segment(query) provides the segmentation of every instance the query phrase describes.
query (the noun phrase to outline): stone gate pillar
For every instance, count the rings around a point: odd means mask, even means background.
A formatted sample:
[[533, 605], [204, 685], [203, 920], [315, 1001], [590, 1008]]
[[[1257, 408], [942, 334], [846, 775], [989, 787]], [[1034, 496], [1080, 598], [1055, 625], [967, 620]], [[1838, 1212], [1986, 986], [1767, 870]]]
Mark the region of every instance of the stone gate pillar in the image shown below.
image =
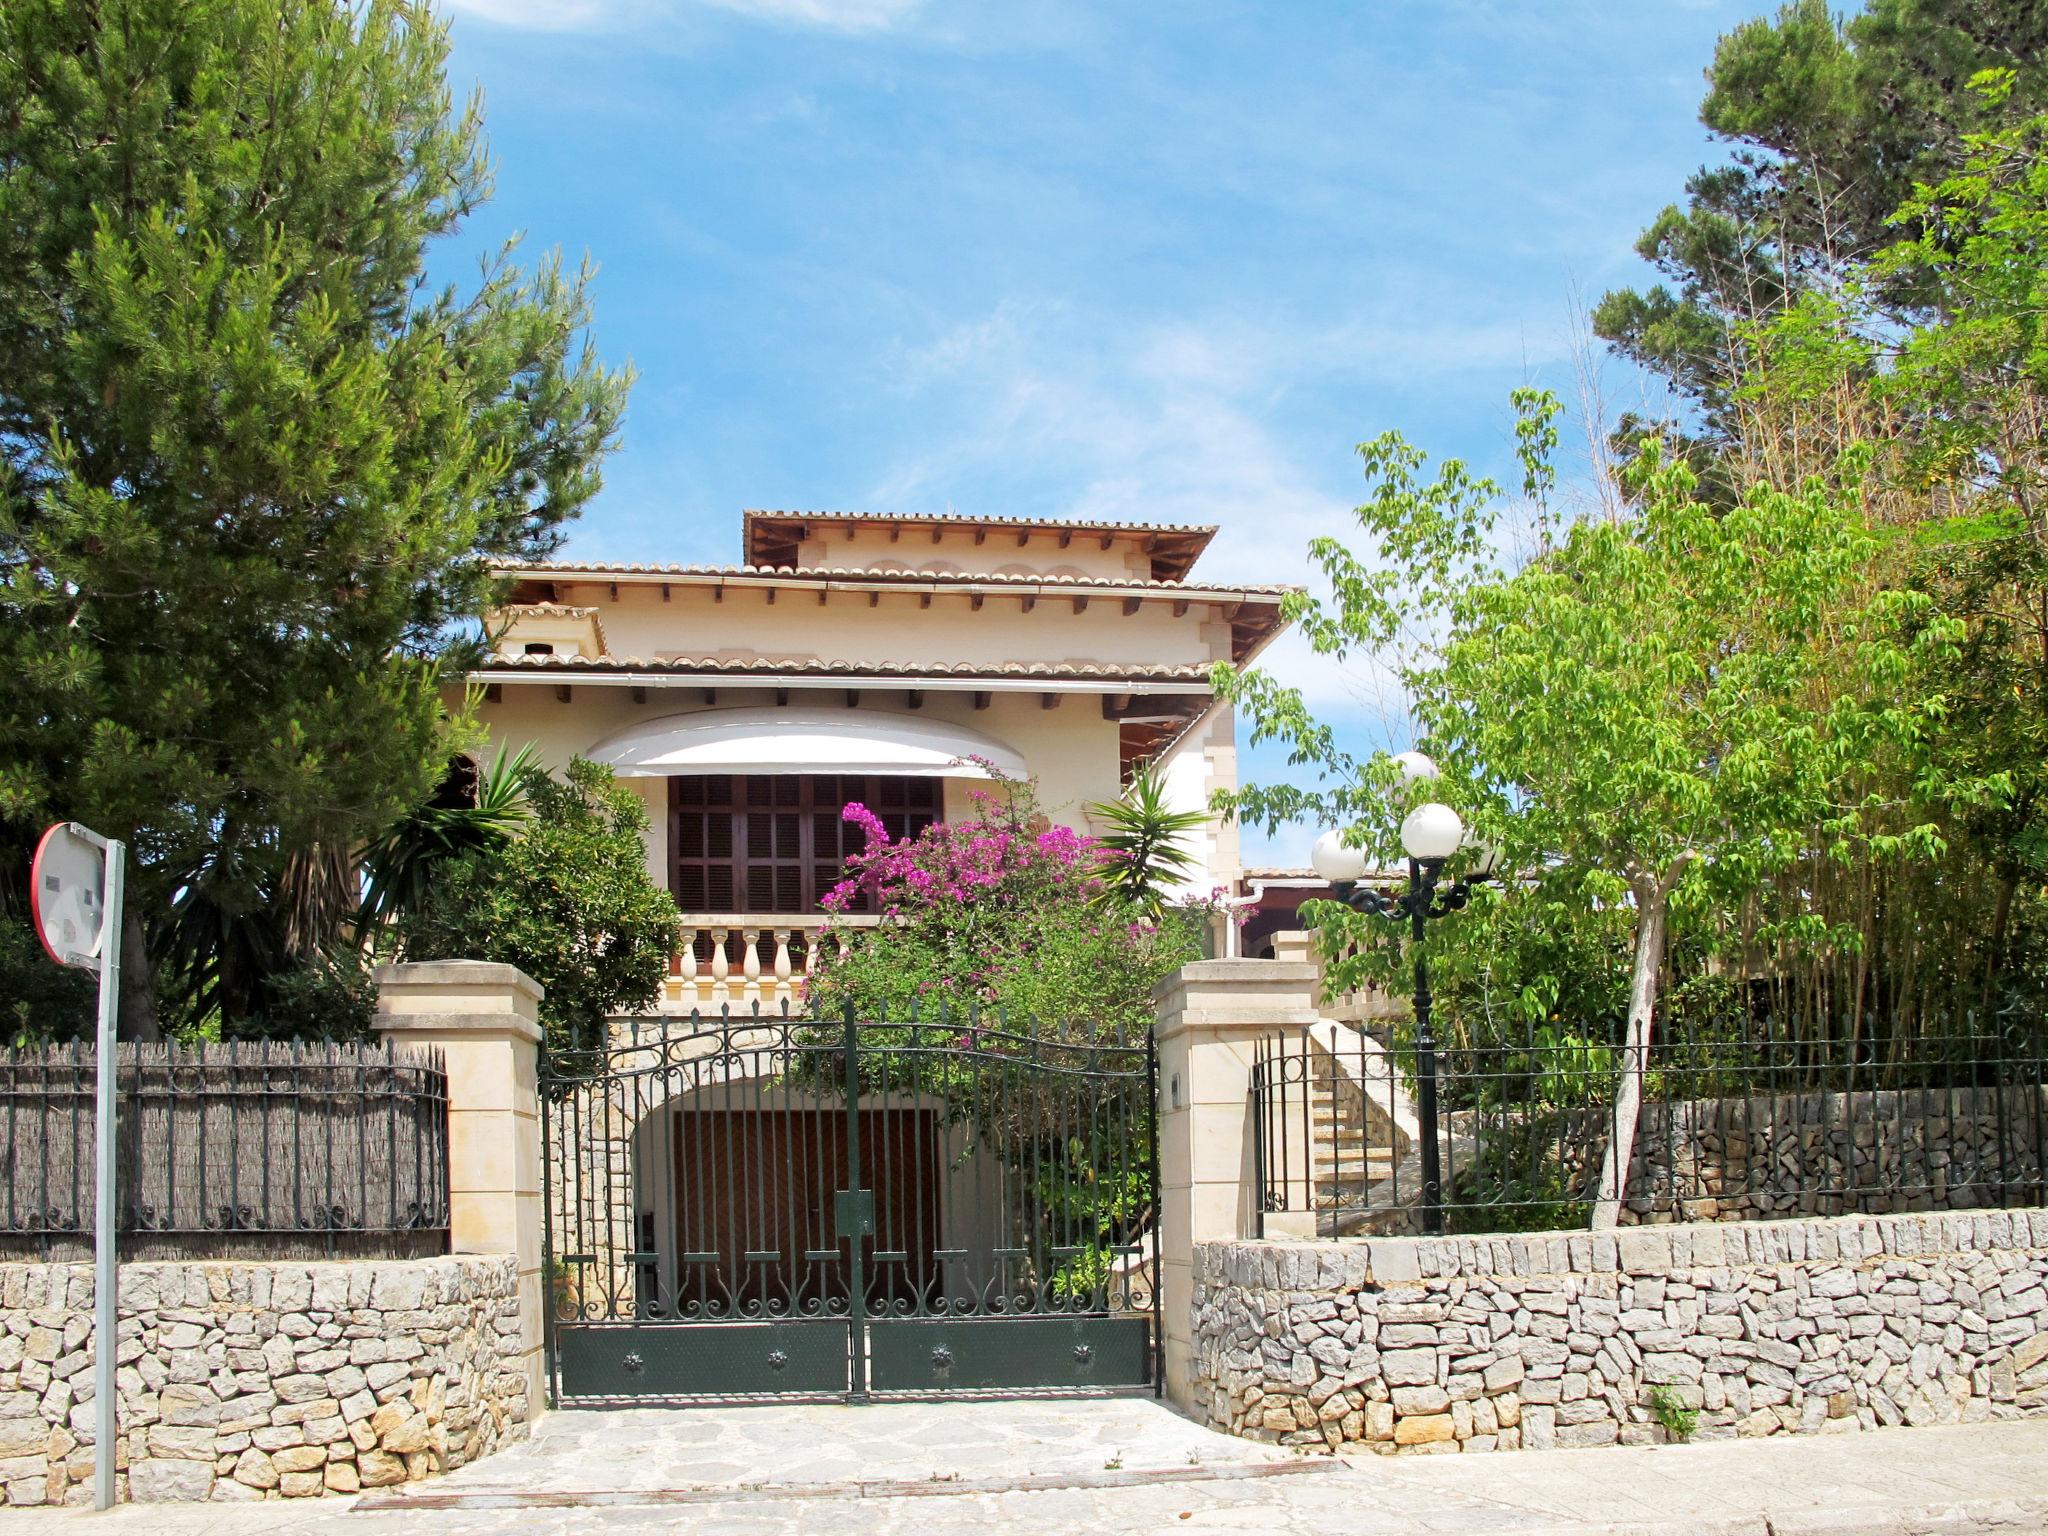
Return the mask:
[[536, 1078], [542, 987], [515, 966], [460, 959], [388, 965], [377, 971], [379, 995], [373, 1026], [380, 1037], [397, 1044], [433, 1048], [445, 1059], [448, 1087], [450, 1226], [453, 1253], [515, 1254], [519, 1273], [519, 1358], [526, 1374], [529, 1412], [536, 1417], [544, 1409], [541, 1134]]
[[1302, 1035], [1317, 1022], [1318, 968], [1303, 960], [1229, 960], [1193, 962], [1161, 981], [1155, 991], [1159, 1092], [1161, 1206], [1160, 1257], [1167, 1391], [1179, 1406], [1190, 1407], [1194, 1244], [1247, 1237], [1255, 1232], [1254, 1143], [1249, 1096], [1255, 1049], [1261, 1038]]

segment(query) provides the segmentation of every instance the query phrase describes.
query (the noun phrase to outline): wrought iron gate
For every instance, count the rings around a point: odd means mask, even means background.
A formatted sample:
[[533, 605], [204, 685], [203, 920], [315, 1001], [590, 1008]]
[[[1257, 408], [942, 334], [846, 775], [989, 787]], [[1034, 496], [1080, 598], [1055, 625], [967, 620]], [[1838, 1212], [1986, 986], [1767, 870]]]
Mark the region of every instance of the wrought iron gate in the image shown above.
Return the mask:
[[1155, 1063], [1151, 1041], [1073, 1041], [974, 1020], [838, 1021], [761, 1015], [620, 1022], [603, 1047], [553, 1052], [541, 1064], [549, 1368], [556, 1401], [722, 1398], [755, 1394], [840, 1395], [1158, 1386], [1161, 1378], [1156, 1235]]

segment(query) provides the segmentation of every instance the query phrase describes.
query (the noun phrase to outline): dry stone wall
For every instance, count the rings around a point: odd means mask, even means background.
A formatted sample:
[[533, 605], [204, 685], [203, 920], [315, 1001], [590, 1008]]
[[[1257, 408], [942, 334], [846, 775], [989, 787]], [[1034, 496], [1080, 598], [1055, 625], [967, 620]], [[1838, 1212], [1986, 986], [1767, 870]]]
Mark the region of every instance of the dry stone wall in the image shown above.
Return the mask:
[[1194, 1265], [1191, 1408], [1218, 1428], [1253, 1439], [1317, 1448], [1357, 1443], [1384, 1454], [1530, 1449], [1859, 1430], [1889, 1425], [1954, 1423], [2048, 1412], [2048, 1210], [1634, 1228], [1616, 1233], [1325, 1242], [1250, 1241], [1197, 1244]]
[[[116, 1450], [119, 1497], [139, 1500], [247, 1500], [343, 1494], [415, 1480], [461, 1465], [524, 1433], [532, 1406], [518, 1361], [520, 1331], [514, 1259], [508, 1257], [329, 1263], [143, 1263], [123, 1267], [117, 1349], [120, 1437]], [[0, 1272], [0, 1480], [11, 1506], [90, 1502], [95, 1455], [93, 1277], [90, 1265], [5, 1264]]]

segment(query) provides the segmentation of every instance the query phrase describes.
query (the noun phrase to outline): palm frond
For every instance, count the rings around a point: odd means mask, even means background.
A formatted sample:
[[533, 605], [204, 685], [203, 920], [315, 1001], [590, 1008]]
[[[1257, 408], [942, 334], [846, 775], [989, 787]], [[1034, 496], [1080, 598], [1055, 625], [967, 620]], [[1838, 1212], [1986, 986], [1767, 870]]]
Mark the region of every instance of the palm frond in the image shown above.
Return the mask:
[[1090, 805], [1090, 813], [1107, 828], [1098, 839], [1103, 851], [1101, 870], [1104, 883], [1099, 899], [1106, 904], [1130, 904], [1155, 913], [1163, 906], [1168, 890], [1200, 865], [1183, 840], [1209, 824], [1209, 813], [1202, 810], [1174, 810], [1169, 806], [1163, 781], [1150, 767], [1138, 771], [1122, 799]]
[[448, 862], [499, 847], [512, 837], [527, 818], [524, 780], [535, 769], [534, 748], [529, 744], [510, 757], [501, 748], [488, 772], [471, 787], [472, 770], [452, 772], [432, 797], [409, 813], [364, 849], [361, 859], [366, 886], [357, 917], [359, 931], [368, 932], [425, 900], [436, 871]]

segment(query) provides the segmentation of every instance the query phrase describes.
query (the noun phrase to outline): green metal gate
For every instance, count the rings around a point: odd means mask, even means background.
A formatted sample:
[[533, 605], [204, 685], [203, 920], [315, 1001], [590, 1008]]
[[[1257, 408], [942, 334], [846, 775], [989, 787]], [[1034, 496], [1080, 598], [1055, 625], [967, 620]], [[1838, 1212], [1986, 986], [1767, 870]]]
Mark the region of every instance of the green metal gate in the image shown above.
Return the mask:
[[542, 1061], [549, 1367], [556, 1402], [717, 1399], [773, 1394], [815, 1396], [1153, 1387], [1161, 1382], [1156, 1236], [1155, 1062], [1151, 1040], [1070, 1039], [975, 1019], [828, 1020], [759, 1015], [619, 1022], [603, 1046], [554, 1052]]

